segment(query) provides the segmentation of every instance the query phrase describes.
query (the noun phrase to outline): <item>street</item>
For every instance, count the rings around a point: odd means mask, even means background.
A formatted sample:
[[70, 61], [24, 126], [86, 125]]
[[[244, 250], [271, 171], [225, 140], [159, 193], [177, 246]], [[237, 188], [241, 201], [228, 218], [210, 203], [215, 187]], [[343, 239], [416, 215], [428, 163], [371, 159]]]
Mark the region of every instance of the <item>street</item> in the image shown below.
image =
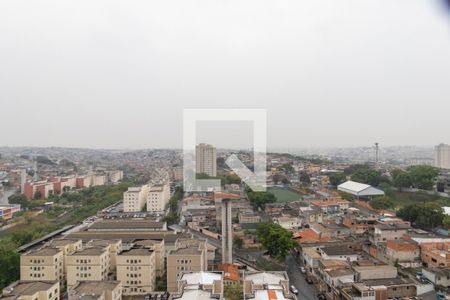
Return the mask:
[[306, 299], [307, 300], [316, 300], [316, 290], [313, 284], [308, 284], [305, 280], [305, 275], [301, 273], [299, 269], [301, 265], [297, 263], [296, 259], [290, 254], [286, 259], [286, 271], [289, 277], [289, 284], [295, 286], [299, 292], [297, 298], [300, 300]]

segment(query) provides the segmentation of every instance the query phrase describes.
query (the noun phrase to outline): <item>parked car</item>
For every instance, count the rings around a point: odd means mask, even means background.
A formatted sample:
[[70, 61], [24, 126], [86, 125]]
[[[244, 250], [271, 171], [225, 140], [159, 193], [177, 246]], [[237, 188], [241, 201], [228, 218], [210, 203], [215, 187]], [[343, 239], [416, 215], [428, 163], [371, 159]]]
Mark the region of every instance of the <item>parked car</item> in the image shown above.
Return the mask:
[[305, 277], [305, 279], [308, 284], [312, 284], [313, 282], [311, 278], [307, 277]]
[[304, 267], [300, 267], [300, 271], [302, 274], [306, 274], [306, 269]]
[[298, 291], [295, 286], [292, 285], [290, 286], [290, 290], [293, 294], [297, 295], [298, 293]]

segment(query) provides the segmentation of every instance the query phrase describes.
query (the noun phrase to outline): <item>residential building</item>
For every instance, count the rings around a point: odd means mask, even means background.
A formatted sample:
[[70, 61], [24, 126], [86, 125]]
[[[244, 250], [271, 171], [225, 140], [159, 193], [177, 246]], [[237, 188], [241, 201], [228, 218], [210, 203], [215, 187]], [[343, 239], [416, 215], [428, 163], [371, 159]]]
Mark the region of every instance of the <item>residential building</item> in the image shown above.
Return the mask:
[[146, 232], [153, 231], [158, 232], [163, 231], [167, 231], [167, 224], [164, 222], [160, 222], [149, 219], [122, 219], [105, 219], [99, 220], [92, 224], [87, 230], [91, 232], [104, 232], [113, 231], [117, 232], [121, 231], [126, 232], [135, 232], [139, 231]]
[[35, 198], [44, 199], [48, 198], [49, 195], [54, 194], [54, 186], [52, 182], [49, 182], [45, 180], [45, 181], [26, 182], [24, 185], [24, 192], [23, 194], [30, 200]]
[[450, 267], [450, 242], [442, 242], [440, 243], [425, 243], [420, 245], [421, 249], [421, 257], [423, 264], [429, 267], [434, 267], [441, 268]]
[[312, 205], [313, 205], [320, 208], [323, 212], [329, 214], [333, 214], [345, 211], [349, 208], [349, 204], [350, 202], [344, 199], [338, 198], [330, 198], [332, 199], [327, 199], [312, 201]]
[[120, 281], [80, 281], [68, 290], [68, 300], [78, 300], [82, 299], [97, 300], [122, 300], [122, 285]]
[[273, 222], [279, 225], [285, 229], [290, 230], [294, 229], [298, 229], [302, 227], [302, 223], [301, 219], [297, 217], [293, 217], [288, 215], [282, 215], [282, 216], [274, 218], [273, 217]]
[[177, 283], [184, 271], [198, 272], [207, 271], [208, 267], [207, 248], [207, 242], [193, 239], [178, 239], [175, 243], [175, 249], [169, 252], [167, 259], [167, 290], [174, 293], [177, 289]]
[[223, 276], [222, 272], [184, 272], [181, 276], [177, 283], [177, 287], [176, 291], [172, 295], [172, 299], [188, 300], [195, 299], [200, 299], [204, 300], [213, 299], [223, 299], [223, 290], [224, 292], [223, 283]]
[[110, 252], [109, 247], [87, 247], [81, 250], [76, 251], [67, 257], [67, 284], [69, 288], [75, 285], [77, 281], [100, 281], [108, 279], [108, 274], [110, 267]]
[[320, 254], [324, 260], [335, 260], [350, 261], [354, 261], [358, 260], [358, 256], [359, 252], [351, 246], [341, 245], [338, 245], [334, 246], [327, 246], [319, 248], [318, 250]]
[[146, 248], [152, 250], [155, 254], [155, 264], [156, 276], [159, 277], [164, 275], [165, 271], [165, 248], [164, 239], [159, 239], [161, 240], [138, 240], [133, 242], [134, 246], [137, 247], [141, 247]]
[[167, 183], [163, 184], [160, 184], [154, 185], [149, 188], [146, 201], [147, 207], [147, 211], [151, 211], [158, 212], [164, 211], [169, 202], [170, 198], [170, 185]]
[[240, 282], [240, 274], [238, 266], [234, 264], [220, 264], [218, 268], [219, 271], [223, 272], [223, 281], [225, 286], [230, 285], [238, 285]]
[[291, 294], [289, 288], [289, 279], [286, 272], [258, 272], [245, 272], [243, 282], [244, 299], [253, 299], [257, 300], [262, 299], [275, 299], [279, 300], [292, 299], [297, 299], [295, 295]]
[[49, 247], [45, 247], [40, 249], [34, 250], [20, 256], [20, 276], [21, 280], [36, 280], [40, 281], [44, 280], [47, 281], [62, 280], [64, 276], [64, 269], [63, 265], [64, 259], [63, 253], [60, 249]]
[[67, 274], [67, 256], [72, 253], [78, 250], [82, 250], [82, 243], [81, 239], [73, 239], [75, 240], [67, 239], [55, 239], [50, 242], [50, 246], [58, 249], [62, 251], [63, 253], [63, 266], [64, 274]]
[[124, 251], [117, 256], [117, 280], [121, 281], [123, 286], [123, 295], [142, 295], [151, 292], [155, 290], [156, 278], [155, 255], [154, 251], [146, 248], [132, 248], [132, 249]]
[[140, 187], [129, 187], [127, 191], [124, 192], [123, 196], [123, 200], [124, 212], [141, 212], [144, 207], [146, 203], [148, 192], [149, 187], [148, 185], [144, 185]]
[[450, 145], [442, 143], [436, 146], [435, 147], [435, 166], [442, 169], [450, 169]]
[[217, 165], [216, 148], [212, 145], [201, 143], [196, 146], [196, 173], [202, 173], [213, 177], [217, 176]]
[[396, 240], [400, 239], [407, 233], [409, 228], [412, 228], [407, 224], [376, 224], [369, 232], [369, 239], [374, 245], [378, 245], [380, 243], [384, 243], [390, 240]]
[[341, 291], [342, 298], [345, 300], [376, 300], [375, 295], [375, 290], [372, 288], [366, 286], [365, 284], [361, 283], [353, 283], [352, 285], [348, 287], [344, 287]]
[[435, 285], [450, 288], [450, 268], [423, 268], [422, 271], [423, 276], [427, 278], [429, 280]]
[[420, 262], [420, 249], [416, 242], [409, 240], [399, 239], [397, 240], [388, 240], [386, 246], [386, 251], [385, 249], [386, 256], [391, 263], [396, 263], [402, 265], [406, 267], [410, 267], [412, 263], [416, 262]]
[[117, 263], [117, 257], [122, 250], [123, 246], [122, 245], [122, 240], [120, 239], [103, 240], [99, 239], [88, 241], [87, 246], [100, 247], [104, 247], [109, 249], [110, 262], [109, 266], [110, 264], [109, 272], [115, 272]]
[[36, 280], [38, 281], [25, 281], [21, 280], [13, 283], [3, 289], [2, 297], [0, 295], [0, 299], [5, 300], [56, 300], [60, 299], [60, 288], [58, 280], [52, 281]]

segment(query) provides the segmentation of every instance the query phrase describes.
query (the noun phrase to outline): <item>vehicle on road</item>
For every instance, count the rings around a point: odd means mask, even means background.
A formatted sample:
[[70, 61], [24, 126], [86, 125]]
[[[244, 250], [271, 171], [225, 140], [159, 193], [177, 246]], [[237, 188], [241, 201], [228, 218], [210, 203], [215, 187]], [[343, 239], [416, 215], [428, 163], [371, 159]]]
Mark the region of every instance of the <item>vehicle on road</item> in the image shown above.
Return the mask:
[[307, 277], [305, 277], [305, 281], [309, 284], [312, 284], [313, 282], [313, 280], [311, 278]]
[[306, 273], [306, 269], [303, 267], [301, 267], [299, 268], [301, 273], [304, 274]]
[[290, 290], [293, 294], [297, 295], [298, 293], [298, 291], [294, 285], [292, 285], [290, 286]]

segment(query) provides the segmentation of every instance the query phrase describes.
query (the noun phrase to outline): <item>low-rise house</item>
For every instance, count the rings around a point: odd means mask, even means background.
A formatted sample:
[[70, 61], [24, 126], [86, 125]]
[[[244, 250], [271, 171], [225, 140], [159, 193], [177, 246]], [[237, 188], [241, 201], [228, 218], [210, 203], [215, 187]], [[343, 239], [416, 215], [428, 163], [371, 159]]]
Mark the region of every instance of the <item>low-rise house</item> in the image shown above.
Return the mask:
[[322, 223], [323, 221], [323, 210], [318, 207], [313, 206], [310, 206], [306, 207], [300, 207], [299, 210], [299, 216], [305, 221], [302, 221], [306, 224]]
[[367, 280], [377, 279], [381, 279], [396, 278], [398, 274], [396, 267], [390, 265], [384, 264], [375, 264], [371, 262], [367, 261], [366, 262], [362, 261], [357, 261], [352, 267], [356, 273], [355, 277], [356, 281], [361, 282]]
[[350, 202], [344, 199], [338, 198], [332, 198], [330, 199], [326, 199], [313, 201], [312, 204], [313, 205], [320, 208], [323, 212], [329, 214], [333, 214], [341, 212], [346, 211], [349, 207]]
[[369, 239], [374, 245], [378, 245], [380, 243], [384, 243], [390, 240], [396, 240], [400, 239], [407, 234], [409, 228], [412, 228], [406, 224], [376, 224], [369, 232]]
[[366, 286], [365, 284], [361, 283], [353, 283], [350, 287], [346, 287], [342, 288], [341, 293], [343, 299], [346, 300], [375, 300], [375, 290], [372, 288]]
[[219, 271], [223, 272], [223, 279], [224, 285], [238, 285], [240, 282], [240, 274], [238, 266], [234, 264], [220, 264], [218, 268]]
[[360, 252], [354, 249], [353, 246], [343, 245], [338, 245], [334, 246], [327, 246], [319, 248], [319, 252], [322, 257], [322, 259], [327, 260], [333, 260], [350, 261], [350, 262], [358, 260], [358, 256]]
[[249, 224], [260, 223], [261, 221], [261, 217], [253, 212], [249, 212], [245, 211], [246, 212], [239, 212], [238, 216], [239, 224]]
[[410, 240], [399, 239], [397, 240], [388, 240], [386, 244], [385, 253], [386, 256], [391, 263], [397, 263], [400, 265], [407, 267], [416, 266], [420, 261], [420, 249], [418, 245], [414, 242]]
[[277, 217], [272, 219], [274, 223], [275, 223], [288, 230], [297, 229], [301, 228], [302, 224], [302, 222], [300, 218], [286, 215], [281, 215], [283, 216]]
[[440, 268], [423, 268], [422, 271], [423, 276], [427, 278], [429, 280], [435, 285], [450, 288], [450, 268], [444, 268], [446, 269]]
[[437, 267], [439, 268], [450, 267], [450, 242], [443, 242], [439, 243], [425, 243], [420, 245], [421, 249], [421, 257], [422, 261], [426, 266], [431, 267]]
[[319, 262], [321, 258], [321, 256], [317, 248], [315, 247], [303, 247], [301, 253], [303, 260], [304, 265], [308, 273], [313, 274], [315, 274], [319, 266]]
[[362, 234], [367, 232], [374, 227], [377, 222], [376, 219], [377, 218], [353, 216], [351, 217], [344, 217], [342, 224], [347, 227], [350, 228], [352, 234]]

